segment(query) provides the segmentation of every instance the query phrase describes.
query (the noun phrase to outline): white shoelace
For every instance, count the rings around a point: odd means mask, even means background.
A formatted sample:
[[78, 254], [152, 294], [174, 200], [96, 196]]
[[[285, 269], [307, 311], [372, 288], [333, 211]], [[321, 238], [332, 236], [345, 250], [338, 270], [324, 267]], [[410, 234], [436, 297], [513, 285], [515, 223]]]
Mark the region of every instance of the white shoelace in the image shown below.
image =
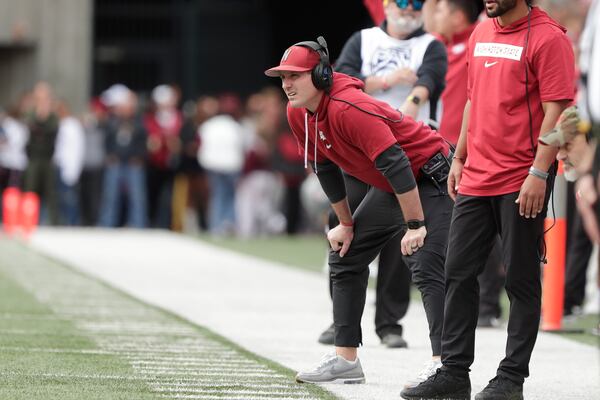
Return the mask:
[[337, 359], [337, 354], [335, 353], [328, 353], [323, 356], [322, 357], [319, 363], [315, 369], [316, 370], [320, 370], [336, 361]]

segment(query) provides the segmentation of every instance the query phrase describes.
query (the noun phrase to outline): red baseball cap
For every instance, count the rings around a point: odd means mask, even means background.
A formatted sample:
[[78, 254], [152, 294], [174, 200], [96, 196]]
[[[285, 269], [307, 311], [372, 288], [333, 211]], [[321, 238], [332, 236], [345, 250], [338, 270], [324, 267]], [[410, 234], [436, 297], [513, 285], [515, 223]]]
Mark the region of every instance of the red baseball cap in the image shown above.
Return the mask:
[[282, 71], [303, 72], [312, 70], [314, 66], [320, 62], [320, 57], [317, 52], [307, 47], [294, 45], [287, 49], [281, 58], [280, 65], [269, 69], [265, 71], [265, 75], [272, 77], [279, 77], [279, 72]]

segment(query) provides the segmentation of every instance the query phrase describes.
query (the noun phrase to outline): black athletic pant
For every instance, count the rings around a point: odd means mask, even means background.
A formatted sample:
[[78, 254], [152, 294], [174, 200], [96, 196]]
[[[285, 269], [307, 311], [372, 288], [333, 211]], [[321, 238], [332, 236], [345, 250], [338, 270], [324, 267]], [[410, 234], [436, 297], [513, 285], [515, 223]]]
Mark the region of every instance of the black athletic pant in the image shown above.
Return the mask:
[[[342, 259], [338, 252], [330, 251], [329, 258], [330, 274], [332, 283], [335, 336], [335, 345], [345, 347], [358, 347], [362, 342], [362, 334], [360, 324], [364, 308], [369, 271], [368, 266], [387, 243], [393, 238], [404, 233], [406, 227], [396, 196], [371, 186], [353, 214], [354, 226], [354, 238], [346, 255]], [[424, 306], [429, 325], [431, 346], [434, 356], [441, 353], [440, 343], [443, 319], [444, 297], [444, 259], [447, 248], [448, 233], [452, 208], [452, 200], [429, 181], [420, 180], [418, 186], [428, 231], [424, 247], [411, 256], [404, 257], [405, 262], [412, 272], [412, 280], [421, 292]]]
[[564, 315], [571, 314], [574, 307], [583, 305], [587, 278], [587, 270], [593, 249], [593, 245], [584, 229], [582, 219], [580, 213], [576, 211], [573, 214], [572, 228], [569, 235], [566, 259], [565, 281], [564, 296]]
[[479, 299], [480, 303], [479, 310], [479, 316], [489, 316], [495, 318], [500, 318], [502, 313], [500, 302], [500, 295], [505, 282], [505, 269], [502, 260], [502, 252], [500, 239], [497, 237], [494, 241], [494, 245], [483, 270], [478, 279], [480, 287], [480, 294]]
[[[378, 273], [376, 288], [375, 321], [375, 331], [380, 338], [391, 333], [403, 335], [403, 328], [399, 321], [406, 315], [410, 302], [411, 272], [403, 262], [400, 243], [402, 236], [398, 235], [389, 240], [379, 254]], [[354, 177], [344, 174], [348, 200], [351, 211], [354, 212], [366, 194], [369, 189], [368, 185]], [[330, 210], [329, 217], [329, 229], [333, 228], [339, 224], [337, 217], [334, 212]], [[329, 278], [330, 295], [333, 296], [332, 285], [332, 280]]]
[[506, 280], [505, 287], [511, 304], [507, 332], [506, 356], [501, 362], [497, 373], [517, 382], [522, 382], [529, 374], [528, 364], [537, 337], [541, 306], [540, 247], [549, 194], [554, 180], [549, 178], [544, 209], [535, 219], [519, 216], [519, 207], [515, 202], [518, 192], [500, 196], [480, 197], [458, 195], [453, 212], [445, 267], [446, 285], [444, 324], [442, 342], [442, 362], [446, 368], [468, 372], [474, 358], [475, 331], [477, 322], [479, 286], [477, 276], [482, 271], [494, 244], [496, 235], [501, 235], [503, 261], [506, 267]]

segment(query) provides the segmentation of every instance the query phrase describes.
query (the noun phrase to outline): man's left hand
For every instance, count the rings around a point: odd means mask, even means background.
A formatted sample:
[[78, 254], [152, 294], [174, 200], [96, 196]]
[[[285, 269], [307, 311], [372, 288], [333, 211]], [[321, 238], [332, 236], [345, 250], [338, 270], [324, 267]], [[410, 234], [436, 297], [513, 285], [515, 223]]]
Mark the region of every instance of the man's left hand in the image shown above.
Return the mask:
[[544, 202], [546, 190], [546, 181], [537, 177], [530, 175], [528, 175], [521, 187], [519, 195], [515, 203], [519, 204], [519, 213], [526, 218], [534, 218], [541, 213], [544, 206]]

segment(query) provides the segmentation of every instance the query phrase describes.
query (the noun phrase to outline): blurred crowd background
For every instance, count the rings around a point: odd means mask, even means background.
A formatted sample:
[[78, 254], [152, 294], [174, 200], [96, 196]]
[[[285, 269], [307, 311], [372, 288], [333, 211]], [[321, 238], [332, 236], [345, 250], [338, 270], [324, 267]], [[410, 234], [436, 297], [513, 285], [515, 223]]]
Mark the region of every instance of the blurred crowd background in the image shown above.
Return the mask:
[[[263, 69], [278, 62], [283, 49], [290, 43], [326, 36], [334, 62], [350, 33], [378, 22], [374, 6], [381, 0], [341, 2], [306, 1], [301, 4], [267, 0], [21, 0], [0, 0], [0, 147], [0, 191], [9, 186], [37, 192], [42, 200], [41, 224], [116, 227], [121, 226], [163, 228], [187, 232], [208, 231], [215, 235], [237, 235], [243, 237], [272, 234], [322, 231], [328, 204], [313, 176], [307, 172], [285, 119], [285, 101], [276, 81], [264, 78]], [[567, 28], [576, 46], [589, 1], [541, 0], [536, 2]]]

